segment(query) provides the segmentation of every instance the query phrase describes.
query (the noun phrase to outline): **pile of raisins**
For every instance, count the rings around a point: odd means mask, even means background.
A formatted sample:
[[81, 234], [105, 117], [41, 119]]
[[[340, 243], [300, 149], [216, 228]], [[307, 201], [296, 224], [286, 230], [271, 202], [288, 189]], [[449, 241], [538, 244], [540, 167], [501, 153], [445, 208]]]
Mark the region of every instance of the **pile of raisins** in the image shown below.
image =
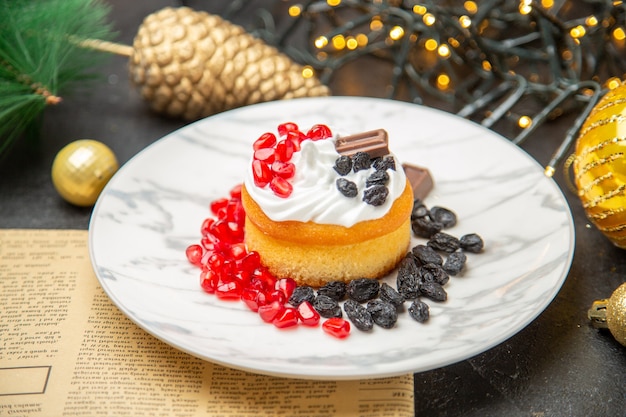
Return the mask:
[[377, 279], [363, 278], [354, 280], [348, 283], [332, 281], [315, 291], [312, 287], [300, 286], [295, 289], [288, 302], [295, 307], [305, 301], [311, 303], [317, 312], [324, 318], [343, 318], [344, 314], [355, 327], [362, 331], [369, 331], [376, 325], [386, 329], [394, 327], [400, 313], [404, 312], [406, 303], [410, 301], [407, 311], [412, 319], [422, 323], [430, 318], [430, 310], [427, 301], [442, 302], [447, 301], [447, 293], [444, 288], [450, 277], [460, 274], [464, 268], [467, 260], [466, 252], [479, 253], [483, 250], [484, 243], [481, 237], [475, 233], [464, 235], [459, 238], [442, 231], [456, 225], [457, 219], [456, 214], [448, 209], [436, 206], [429, 209], [419, 200], [415, 200], [411, 219], [412, 231], [418, 237], [428, 239], [426, 243], [414, 246], [401, 261], [397, 269], [396, 288]]
[[352, 198], [358, 196], [358, 185], [344, 177], [351, 172], [356, 172], [374, 167], [375, 171], [366, 180], [363, 201], [371, 205], [378, 206], [384, 204], [388, 196], [389, 192], [387, 185], [390, 176], [385, 172], [389, 169], [396, 170], [395, 159], [391, 156], [373, 158], [366, 152], [357, 152], [352, 157], [344, 155], [340, 156], [335, 162], [334, 169], [341, 177], [337, 179], [336, 184], [338, 190], [346, 197]]

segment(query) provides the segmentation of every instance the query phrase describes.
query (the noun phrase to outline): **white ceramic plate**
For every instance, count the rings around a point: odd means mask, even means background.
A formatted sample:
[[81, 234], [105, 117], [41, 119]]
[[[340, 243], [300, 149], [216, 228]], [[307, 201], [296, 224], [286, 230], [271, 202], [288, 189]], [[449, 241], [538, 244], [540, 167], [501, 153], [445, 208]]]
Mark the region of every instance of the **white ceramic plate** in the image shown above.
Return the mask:
[[[201, 358], [235, 368], [278, 376], [317, 379], [352, 379], [390, 376], [429, 370], [472, 357], [508, 339], [535, 319], [557, 294], [569, 270], [574, 250], [574, 228], [568, 205], [556, 183], [543, 175], [543, 169], [530, 157], [507, 140], [475, 124], [443, 112], [398, 101], [363, 98], [333, 97], [264, 103], [219, 114], [187, 126], [154, 143], [122, 167], [105, 188], [94, 209], [90, 227], [90, 253], [95, 272], [106, 293], [127, 316], [151, 334], [177, 348]], [[437, 184], [425, 202], [430, 206], [439, 205], [453, 209], [458, 214], [458, 224], [447, 232], [456, 236], [476, 232], [486, 241], [483, 254], [469, 254], [465, 273], [447, 283], [448, 300], [444, 303], [430, 302], [431, 318], [425, 325], [413, 321], [407, 313], [401, 314], [395, 329], [376, 328], [369, 334], [354, 329], [347, 339], [337, 339], [323, 333], [322, 329], [302, 326], [284, 331], [265, 323], [240, 302], [221, 301], [199, 289], [199, 271], [187, 262], [184, 248], [199, 241], [199, 228], [212, 200], [225, 196], [233, 186], [241, 182], [251, 153], [251, 142], [265, 131], [274, 131], [279, 122], [296, 121], [304, 129], [321, 122], [336, 130], [355, 132], [381, 128], [388, 130], [391, 150], [402, 160], [429, 168]]]

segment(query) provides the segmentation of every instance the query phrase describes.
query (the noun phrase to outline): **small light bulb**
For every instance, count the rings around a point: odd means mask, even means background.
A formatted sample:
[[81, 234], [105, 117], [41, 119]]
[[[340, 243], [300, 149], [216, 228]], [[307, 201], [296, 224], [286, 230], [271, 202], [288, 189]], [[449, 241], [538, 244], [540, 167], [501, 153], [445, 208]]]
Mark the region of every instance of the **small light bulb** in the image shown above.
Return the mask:
[[458, 18], [461, 27], [466, 28], [467, 28], [471, 26], [471, 19], [470, 17], [466, 15], [463, 15]]
[[324, 37], [326, 36], [321, 36], [316, 39], [315, 38], [314, 44], [316, 48], [321, 49], [328, 45], [328, 38]]
[[436, 19], [434, 15], [430, 13], [426, 13], [423, 17], [423, 22], [428, 26], [432, 26], [436, 21]]
[[440, 57], [441, 56], [442, 58], [446, 58], [450, 57], [451, 54], [449, 46], [445, 44], [441, 44], [438, 48], [437, 51]]
[[522, 115], [524, 116], [520, 116], [518, 120], [518, 126], [523, 129], [525, 129], [531, 126], [532, 124], [532, 119], [528, 116]]
[[332, 39], [332, 43], [333, 47], [337, 50], [341, 50], [345, 48], [346, 44], [346, 41], [343, 35], [340, 34], [335, 36]]
[[307, 78], [305, 79], [312, 78], [314, 75], [314, 71], [312, 67], [307, 65], [308, 66], [303, 67], [302, 72], [302, 73], [303, 78]]
[[615, 40], [621, 41], [625, 39], [626, 39], [626, 33], [623, 27], [618, 27], [613, 30], [612, 35]]
[[289, 7], [288, 12], [289, 16], [293, 17], [297, 17], [300, 16], [302, 10], [300, 5], [294, 5]]
[[447, 89], [450, 83], [450, 77], [446, 74], [443, 73], [437, 76], [437, 87], [440, 89]]
[[426, 40], [424, 46], [426, 50], [430, 51], [434, 51], [437, 49], [438, 45], [437, 41], [436, 40], [431, 38], [431, 39]]
[[465, 1], [464, 3], [464, 7], [470, 14], [474, 14], [478, 11], [478, 7], [477, 4], [473, 1]]
[[402, 38], [404, 35], [404, 29], [400, 26], [395, 26], [390, 30], [389, 35], [389, 37], [394, 40], [398, 40]]

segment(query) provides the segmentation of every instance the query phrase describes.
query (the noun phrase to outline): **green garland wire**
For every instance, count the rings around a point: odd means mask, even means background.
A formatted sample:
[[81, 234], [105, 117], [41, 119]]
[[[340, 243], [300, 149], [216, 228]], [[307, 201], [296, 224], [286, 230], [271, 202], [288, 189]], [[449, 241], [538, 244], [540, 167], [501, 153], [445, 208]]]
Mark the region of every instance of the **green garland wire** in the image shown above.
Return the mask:
[[80, 41], [86, 39], [108, 40], [114, 36], [108, 21], [109, 7], [98, 0], [0, 0], [0, 158], [4, 156], [13, 143], [28, 131], [36, 132], [45, 107], [61, 103], [61, 97], [79, 82], [94, 78], [95, 74], [87, 71], [99, 63], [101, 56], [99, 52], [81, 47]]

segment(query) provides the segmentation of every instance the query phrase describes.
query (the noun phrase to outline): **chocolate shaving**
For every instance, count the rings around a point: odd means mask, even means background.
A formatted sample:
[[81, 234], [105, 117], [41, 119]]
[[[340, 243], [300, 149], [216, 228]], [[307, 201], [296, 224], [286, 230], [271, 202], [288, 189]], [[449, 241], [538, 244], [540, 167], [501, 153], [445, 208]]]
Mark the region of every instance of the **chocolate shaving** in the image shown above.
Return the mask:
[[351, 156], [359, 152], [367, 152], [370, 156], [372, 158], [388, 155], [389, 153], [387, 132], [383, 129], [379, 129], [347, 136], [338, 137], [335, 143], [336, 150], [340, 155]]
[[428, 169], [414, 165], [403, 163], [402, 166], [409, 181], [413, 189], [414, 199], [423, 200], [434, 187], [434, 181]]

